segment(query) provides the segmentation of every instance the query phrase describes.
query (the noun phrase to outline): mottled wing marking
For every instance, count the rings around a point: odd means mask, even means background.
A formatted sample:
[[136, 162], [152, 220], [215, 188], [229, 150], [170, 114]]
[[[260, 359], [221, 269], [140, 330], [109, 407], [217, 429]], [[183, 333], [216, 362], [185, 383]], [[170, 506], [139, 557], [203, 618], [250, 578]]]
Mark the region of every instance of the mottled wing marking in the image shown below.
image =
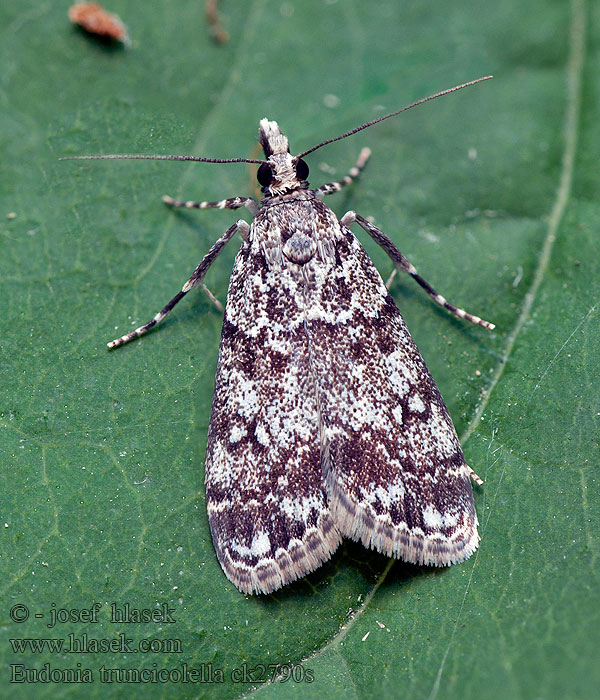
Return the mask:
[[254, 221], [248, 243], [244, 243], [237, 257], [230, 283], [221, 342], [207, 448], [206, 475], [207, 507], [214, 545], [220, 562], [229, 579], [244, 592], [268, 593], [312, 571], [329, 558], [342, 540], [330, 514], [322, 478], [316, 386], [310, 372], [308, 338], [304, 329], [303, 279], [282, 265], [282, 233], [263, 211]]
[[456, 433], [438, 390], [378, 272], [355, 237], [311, 191], [278, 197], [259, 211], [236, 259], [228, 294], [208, 440], [206, 485], [209, 519], [217, 555], [228, 577], [243, 591], [268, 593], [310, 572], [331, 556], [344, 536], [361, 541], [367, 546], [413, 563], [446, 565], [466, 559], [478, 545], [477, 521], [468, 471]]
[[322, 425], [324, 479], [335, 524], [342, 534], [384, 553], [417, 564], [447, 565], [466, 559], [478, 546], [477, 518], [467, 468], [457, 435], [439, 392], [397, 308], [369, 257], [349, 230], [342, 227], [343, 234], [336, 244], [336, 267], [313, 291], [307, 329], [311, 344], [312, 372], [317, 382]]

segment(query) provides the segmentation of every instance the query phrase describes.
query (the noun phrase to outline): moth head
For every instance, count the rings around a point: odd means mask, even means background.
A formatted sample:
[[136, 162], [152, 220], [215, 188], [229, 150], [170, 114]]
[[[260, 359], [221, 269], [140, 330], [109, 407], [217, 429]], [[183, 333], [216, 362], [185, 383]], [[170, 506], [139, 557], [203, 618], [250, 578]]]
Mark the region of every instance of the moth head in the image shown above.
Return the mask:
[[257, 178], [264, 194], [274, 195], [287, 193], [299, 189], [304, 189], [308, 187], [307, 181], [309, 170], [305, 161], [298, 157], [290, 155], [288, 140], [275, 121], [270, 121], [265, 118], [260, 121], [259, 128], [259, 141], [268, 160], [261, 164], [257, 172]]

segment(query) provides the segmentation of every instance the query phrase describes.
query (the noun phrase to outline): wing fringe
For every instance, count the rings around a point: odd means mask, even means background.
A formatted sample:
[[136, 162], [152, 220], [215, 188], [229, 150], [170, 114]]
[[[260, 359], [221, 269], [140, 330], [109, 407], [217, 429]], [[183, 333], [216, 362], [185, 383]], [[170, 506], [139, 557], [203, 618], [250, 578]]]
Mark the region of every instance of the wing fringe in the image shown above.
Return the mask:
[[353, 502], [339, 485], [330, 471], [326, 480], [326, 488], [330, 504], [330, 509], [337, 528], [344, 536], [356, 541], [361, 541], [365, 547], [377, 550], [383, 554], [417, 565], [449, 566], [468, 559], [478, 547], [480, 537], [477, 528], [477, 517], [467, 520], [464, 527], [456, 529], [450, 539], [440, 531], [428, 534], [417, 528], [404, 530], [390, 522], [389, 513], [379, 517], [375, 512], [369, 513], [367, 508]]
[[268, 594], [310, 573], [329, 560], [342, 541], [342, 537], [330, 513], [325, 513], [319, 519], [317, 526], [307, 530], [302, 540], [296, 539], [291, 541], [287, 552], [281, 547], [275, 554], [274, 558], [263, 558], [253, 565], [239, 560], [234, 560], [228, 551], [217, 551], [220, 563], [230, 581], [241, 591], [248, 594]]

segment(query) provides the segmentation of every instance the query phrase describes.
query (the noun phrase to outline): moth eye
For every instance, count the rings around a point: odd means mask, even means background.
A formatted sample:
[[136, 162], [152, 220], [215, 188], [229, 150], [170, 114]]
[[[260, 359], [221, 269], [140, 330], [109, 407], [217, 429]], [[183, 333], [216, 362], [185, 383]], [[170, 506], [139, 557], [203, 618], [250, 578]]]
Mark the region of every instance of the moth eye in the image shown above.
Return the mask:
[[260, 185], [264, 187], [269, 185], [273, 179], [273, 174], [271, 168], [267, 163], [262, 163], [257, 172], [257, 179]]
[[299, 180], [307, 180], [309, 172], [309, 168], [306, 162], [299, 158], [296, 164], [296, 175]]

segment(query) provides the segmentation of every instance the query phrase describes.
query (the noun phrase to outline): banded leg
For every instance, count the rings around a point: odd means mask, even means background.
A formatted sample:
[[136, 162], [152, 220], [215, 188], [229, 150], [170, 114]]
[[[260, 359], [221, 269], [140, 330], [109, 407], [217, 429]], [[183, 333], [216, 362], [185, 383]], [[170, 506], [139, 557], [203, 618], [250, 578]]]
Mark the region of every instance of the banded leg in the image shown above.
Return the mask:
[[204, 201], [200, 202], [192, 201], [178, 201], [167, 195], [164, 195], [161, 200], [166, 204], [175, 208], [187, 208], [208, 209], [212, 208], [223, 209], [235, 209], [245, 207], [254, 215], [258, 212], [258, 203], [253, 198], [247, 197], [235, 197], [217, 201]]
[[124, 344], [142, 335], [163, 320], [165, 317], [186, 294], [197, 286], [201, 286], [205, 275], [208, 270], [225, 246], [238, 231], [244, 236], [248, 236], [249, 228], [248, 223], [242, 220], [238, 220], [238, 222], [230, 227], [213, 245], [196, 268], [192, 275], [185, 284], [180, 292], [168, 302], [168, 304], [147, 323], [115, 340], [108, 343], [108, 348], [111, 349]]
[[[192, 201], [178, 201], [167, 195], [161, 197], [165, 204], [175, 208], [191, 208], [206, 209], [210, 208], [229, 209], [236, 209], [245, 206], [252, 212], [253, 216], [258, 212], [258, 204], [254, 199], [250, 198], [235, 197], [219, 201], [215, 201], [211, 202], [207, 201], [200, 202]], [[206, 285], [202, 284], [202, 288], [219, 311], [223, 312], [223, 306]]]
[[488, 322], [457, 307], [450, 303], [441, 295], [425, 280], [418, 274], [415, 268], [405, 257], [386, 234], [362, 217], [353, 211], [348, 211], [340, 221], [344, 226], [349, 227], [356, 221], [389, 256], [397, 267], [407, 272], [429, 295], [435, 302], [457, 317], [491, 330], [495, 329], [495, 324]]
[[472, 468], [467, 465], [465, 465], [469, 475], [470, 479], [472, 479], [477, 485], [482, 486], [484, 482], [483, 481], [476, 473]]
[[353, 180], [357, 178], [366, 164], [371, 154], [370, 148], [363, 148], [360, 153], [357, 161], [354, 167], [351, 168], [347, 176], [338, 181], [325, 184], [318, 188], [315, 192], [316, 196], [321, 199], [324, 195], [332, 194], [339, 191], [345, 186], [347, 186], [353, 182]]

